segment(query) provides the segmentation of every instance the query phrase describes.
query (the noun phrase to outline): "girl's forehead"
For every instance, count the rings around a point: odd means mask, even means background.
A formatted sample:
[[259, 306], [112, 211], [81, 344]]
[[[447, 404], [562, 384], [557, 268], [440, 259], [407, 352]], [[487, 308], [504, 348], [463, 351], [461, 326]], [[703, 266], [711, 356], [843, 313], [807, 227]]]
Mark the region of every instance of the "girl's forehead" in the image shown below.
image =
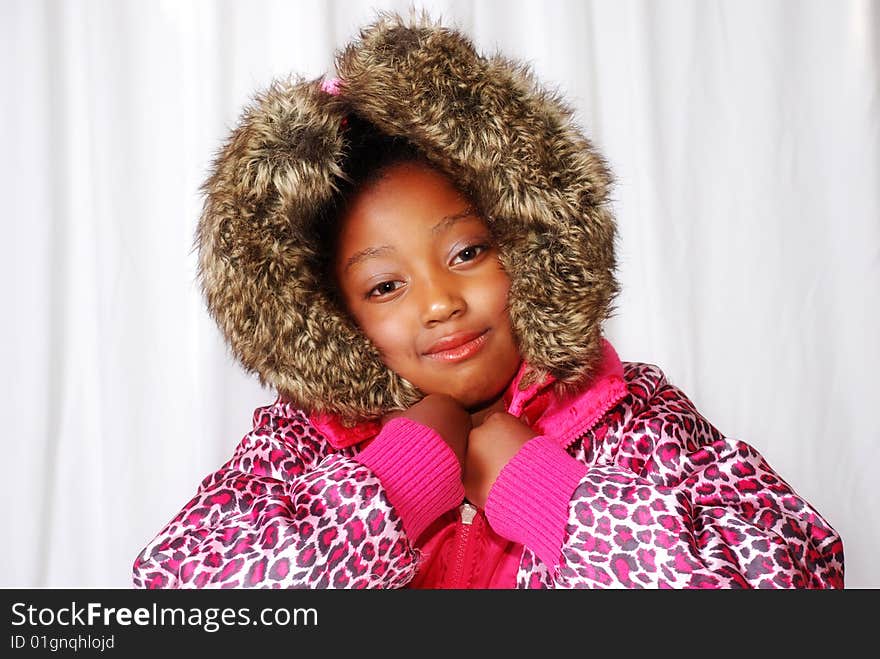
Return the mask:
[[458, 190], [451, 179], [440, 171], [425, 165], [409, 163], [404, 163], [392, 167], [378, 180], [356, 193], [349, 203], [341, 218], [339, 229], [340, 234], [350, 240], [364, 241], [376, 236], [386, 236], [404, 233], [427, 232], [433, 237], [439, 237], [455, 227], [487, 226], [476, 207], [462, 192]]

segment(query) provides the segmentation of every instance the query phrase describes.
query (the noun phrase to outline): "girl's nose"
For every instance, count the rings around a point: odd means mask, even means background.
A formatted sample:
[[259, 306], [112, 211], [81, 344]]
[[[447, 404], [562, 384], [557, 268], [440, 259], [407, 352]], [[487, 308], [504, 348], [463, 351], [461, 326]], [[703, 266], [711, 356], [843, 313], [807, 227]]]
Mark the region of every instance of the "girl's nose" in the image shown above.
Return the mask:
[[422, 316], [423, 324], [428, 325], [446, 321], [456, 316], [463, 314], [467, 307], [465, 300], [460, 291], [452, 282], [440, 279], [434, 279], [423, 284], [425, 291], [422, 304], [423, 304]]

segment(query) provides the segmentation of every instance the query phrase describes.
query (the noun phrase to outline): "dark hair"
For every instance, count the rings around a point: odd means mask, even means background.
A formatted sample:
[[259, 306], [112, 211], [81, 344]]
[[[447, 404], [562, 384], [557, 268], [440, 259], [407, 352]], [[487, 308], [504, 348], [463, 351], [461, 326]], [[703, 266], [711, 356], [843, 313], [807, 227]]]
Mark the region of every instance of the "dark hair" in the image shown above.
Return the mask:
[[355, 115], [350, 115], [347, 119], [346, 133], [348, 149], [343, 165], [343, 170], [345, 178], [340, 189], [341, 200], [345, 202], [357, 194], [360, 190], [381, 179], [388, 169], [403, 162], [418, 162], [429, 165], [427, 158], [421, 151], [405, 138], [388, 136], [380, 132], [370, 124]]

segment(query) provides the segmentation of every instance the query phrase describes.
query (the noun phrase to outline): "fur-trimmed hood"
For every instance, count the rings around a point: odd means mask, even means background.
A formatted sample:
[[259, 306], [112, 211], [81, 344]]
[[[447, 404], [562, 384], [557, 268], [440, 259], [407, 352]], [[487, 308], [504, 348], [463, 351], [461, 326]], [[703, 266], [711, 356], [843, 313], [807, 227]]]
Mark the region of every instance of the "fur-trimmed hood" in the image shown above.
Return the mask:
[[464, 34], [421, 17], [407, 19], [385, 12], [336, 55], [338, 89], [329, 94], [324, 78], [276, 81], [247, 107], [216, 159], [204, 187], [205, 205], [198, 225], [199, 279], [209, 310], [241, 365], [308, 413], [335, 414], [349, 424], [413, 405], [423, 394], [383, 364], [377, 350], [329, 293], [319, 267], [322, 259], [315, 227], [338, 191], [347, 151], [345, 117], [353, 113], [386, 135], [406, 137], [475, 202], [498, 239], [499, 257], [510, 278], [510, 320], [521, 354], [533, 373], [521, 385], [525, 386], [552, 374], [558, 387], [571, 388], [585, 383], [602, 358], [602, 324], [610, 314], [618, 288], [615, 278], [615, 223], [607, 203], [611, 177], [605, 162], [575, 124], [566, 102], [537, 83], [526, 65], [498, 55], [482, 56]]

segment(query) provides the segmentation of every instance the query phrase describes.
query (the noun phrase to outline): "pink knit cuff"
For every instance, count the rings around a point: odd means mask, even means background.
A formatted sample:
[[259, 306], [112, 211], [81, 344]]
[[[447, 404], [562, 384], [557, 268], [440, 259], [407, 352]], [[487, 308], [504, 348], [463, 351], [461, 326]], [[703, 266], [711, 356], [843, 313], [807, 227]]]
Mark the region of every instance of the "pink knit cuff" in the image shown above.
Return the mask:
[[487, 519], [494, 530], [501, 535], [530, 548], [552, 571], [559, 565], [566, 526], [568, 521], [570, 500], [581, 479], [587, 474], [587, 467], [569, 455], [555, 440], [545, 436], [537, 436], [526, 443], [502, 470], [489, 492], [485, 508]]
[[377, 475], [386, 491], [389, 500], [401, 517], [406, 532], [413, 544], [422, 532], [440, 515], [461, 503], [464, 497], [460, 466], [453, 451], [435, 430], [406, 418], [396, 418], [389, 421], [371, 443], [354, 458]]

